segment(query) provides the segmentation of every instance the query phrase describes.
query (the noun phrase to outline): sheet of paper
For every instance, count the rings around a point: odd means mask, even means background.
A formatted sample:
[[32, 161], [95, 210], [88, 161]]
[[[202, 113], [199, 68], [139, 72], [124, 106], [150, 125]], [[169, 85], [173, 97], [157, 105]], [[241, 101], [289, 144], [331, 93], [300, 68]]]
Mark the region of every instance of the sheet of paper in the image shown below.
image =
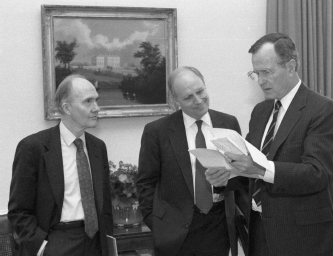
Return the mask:
[[223, 154], [216, 150], [209, 149], [203, 148], [196, 148], [198, 149], [193, 149], [188, 151], [195, 156], [202, 165], [206, 168], [211, 168], [224, 167], [229, 170], [231, 170], [231, 175], [230, 175], [229, 179], [233, 178], [237, 176], [232, 171], [232, 170], [236, 170], [229, 163], [227, 159]]
[[213, 137], [212, 141], [215, 146], [214, 140], [219, 142], [220, 143], [224, 142], [220, 140], [219, 139], [228, 137], [233, 139], [234, 144], [236, 144], [239, 149], [243, 148], [244, 146], [246, 147], [246, 151], [250, 154], [254, 162], [255, 162], [266, 169], [268, 168], [268, 162], [266, 156], [259, 150], [247, 141], [235, 131], [234, 130], [219, 128], [210, 128], [209, 130]]
[[117, 239], [112, 236], [107, 235], [107, 241], [109, 254], [107, 255], [112, 256], [118, 256], [117, 245], [116, 240]]
[[241, 135], [236, 132], [236, 131], [228, 129], [218, 128], [210, 128], [209, 130], [212, 135], [213, 139], [211, 140], [214, 145], [223, 153], [225, 152], [229, 152], [237, 154], [243, 154], [248, 155], [248, 151], [246, 146]]
[[[236, 154], [244, 154], [238, 147], [234, 145], [234, 143], [229, 140], [229, 139], [225, 137], [226, 138], [220, 138], [212, 140], [211, 141], [216, 147], [217, 149], [223, 153], [228, 152], [230, 152]], [[245, 146], [246, 152], [247, 150]]]
[[198, 149], [193, 149], [188, 151], [195, 156], [203, 166], [207, 168], [220, 167], [224, 167], [227, 169], [232, 169], [232, 167], [227, 160], [225, 156], [222, 155], [219, 151], [210, 149], [202, 148], [196, 148]]
[[195, 156], [203, 166], [207, 168], [220, 167], [224, 167], [228, 169], [232, 168], [225, 157], [219, 151], [210, 149], [202, 148], [196, 148], [198, 149], [193, 149], [188, 151]]
[[269, 167], [268, 161], [265, 155], [259, 150], [251, 144], [244, 139], [243, 139], [246, 144], [246, 145], [253, 160], [255, 162], [266, 169], [270, 168]]

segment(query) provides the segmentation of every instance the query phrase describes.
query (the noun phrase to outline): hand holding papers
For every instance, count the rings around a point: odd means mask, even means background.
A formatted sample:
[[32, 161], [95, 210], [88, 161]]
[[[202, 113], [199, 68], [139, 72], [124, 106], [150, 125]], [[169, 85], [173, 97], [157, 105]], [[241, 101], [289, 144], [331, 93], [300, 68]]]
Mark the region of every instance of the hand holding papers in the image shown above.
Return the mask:
[[[215, 128], [211, 128], [210, 132], [212, 135], [212, 142], [216, 147], [218, 151], [206, 149], [200, 149], [200, 151], [196, 151], [199, 149], [191, 150], [189, 151], [196, 156], [203, 166], [208, 168], [217, 167], [223, 167], [231, 171], [232, 174], [230, 178], [237, 176], [242, 176], [254, 178], [258, 178], [260, 174], [248, 173], [245, 171], [241, 170], [239, 162], [232, 164], [231, 160], [228, 156], [232, 157], [234, 153], [240, 162], [242, 158], [245, 161], [254, 162], [255, 168], [268, 169], [268, 162], [266, 156], [260, 151], [252, 145], [239, 135], [236, 131], [228, 129]], [[231, 155], [228, 153], [232, 153]]]
[[[236, 132], [232, 130], [224, 129], [218, 129], [221, 130], [226, 130], [225, 134], [223, 135], [227, 137], [219, 137], [210, 141], [216, 146], [216, 148], [224, 154], [226, 152], [230, 152], [236, 154], [241, 154], [248, 155], [248, 152], [249, 153], [243, 138]], [[213, 137], [219, 136], [220, 131], [215, 131], [213, 127], [212, 131]]]
[[250, 154], [254, 162], [255, 162], [259, 165], [265, 168], [268, 168], [268, 164], [266, 156], [260, 151], [242, 137], [236, 131], [228, 129], [211, 128], [210, 131], [213, 136], [214, 139], [211, 141], [213, 142], [216, 147], [216, 142], [214, 143], [213, 141], [216, 140], [221, 143], [221, 137], [222, 139], [228, 142], [223, 144], [226, 148], [229, 144], [231, 148], [227, 148], [227, 150], [225, 151], [221, 150], [217, 145], [217, 148], [220, 150], [224, 153], [229, 152], [236, 154], [240, 152], [245, 155], [246, 155]]
[[203, 148], [196, 148], [198, 149], [189, 150], [190, 153], [193, 154], [202, 165], [203, 166], [209, 169], [205, 172], [206, 178], [209, 183], [214, 186], [226, 186], [229, 179], [235, 177], [235, 175], [232, 175], [230, 170], [234, 168], [229, 163], [227, 159], [223, 154], [216, 150], [209, 149]]

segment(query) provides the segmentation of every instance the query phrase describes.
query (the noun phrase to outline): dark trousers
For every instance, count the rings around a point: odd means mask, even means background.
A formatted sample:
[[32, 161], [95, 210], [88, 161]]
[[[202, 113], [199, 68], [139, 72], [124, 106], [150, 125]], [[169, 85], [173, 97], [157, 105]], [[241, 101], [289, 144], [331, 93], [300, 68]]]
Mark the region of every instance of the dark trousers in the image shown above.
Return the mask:
[[102, 255], [100, 239], [100, 234], [98, 231], [92, 239], [87, 236], [85, 232], [84, 227], [78, 227], [65, 230], [53, 230], [49, 232], [48, 238], [48, 242], [45, 248], [43, 256], [96, 256]]
[[216, 203], [208, 214], [201, 213], [199, 209], [195, 207], [193, 219], [190, 227], [189, 232], [177, 256], [228, 256], [230, 249], [230, 245], [227, 226], [226, 219], [224, 201]]
[[265, 232], [261, 216], [259, 212], [251, 210], [249, 232], [250, 230], [249, 237], [249, 256], [269, 256], [267, 241]]

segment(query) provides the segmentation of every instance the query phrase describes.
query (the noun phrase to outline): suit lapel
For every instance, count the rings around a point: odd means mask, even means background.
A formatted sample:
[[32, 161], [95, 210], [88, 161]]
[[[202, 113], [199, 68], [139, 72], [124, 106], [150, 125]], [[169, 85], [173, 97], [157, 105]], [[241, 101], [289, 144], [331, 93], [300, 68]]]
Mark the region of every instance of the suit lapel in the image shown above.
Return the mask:
[[171, 145], [175, 154], [176, 158], [184, 177], [191, 194], [193, 198], [194, 196], [193, 181], [191, 164], [190, 157], [188, 150], [188, 145], [187, 140], [184, 123], [181, 110], [177, 111], [174, 117], [170, 124], [169, 129], [169, 136]]
[[62, 208], [64, 195], [64, 179], [63, 166], [62, 155], [60, 135], [59, 124], [57, 126], [51, 129], [50, 134], [49, 140], [45, 144], [46, 152], [44, 155], [45, 164], [52, 190], [55, 197], [56, 203], [61, 211]]
[[302, 83], [299, 89], [291, 103], [282, 121], [276, 134], [270, 150], [270, 153], [268, 159], [271, 160], [273, 159], [278, 149], [281, 145], [286, 139], [299, 119], [302, 115], [302, 110], [306, 105], [306, 101], [308, 93], [307, 90], [308, 90]]
[[102, 154], [98, 148], [96, 146], [90, 135], [91, 134], [85, 133], [86, 143], [88, 154], [91, 170], [94, 191], [96, 204], [99, 211], [100, 212], [102, 211], [103, 201], [103, 174], [104, 170], [102, 161], [99, 157], [103, 155]]
[[218, 117], [217, 113], [211, 110], [209, 110], [209, 114], [211, 119], [213, 128], [222, 128], [224, 127], [224, 123], [223, 119]]

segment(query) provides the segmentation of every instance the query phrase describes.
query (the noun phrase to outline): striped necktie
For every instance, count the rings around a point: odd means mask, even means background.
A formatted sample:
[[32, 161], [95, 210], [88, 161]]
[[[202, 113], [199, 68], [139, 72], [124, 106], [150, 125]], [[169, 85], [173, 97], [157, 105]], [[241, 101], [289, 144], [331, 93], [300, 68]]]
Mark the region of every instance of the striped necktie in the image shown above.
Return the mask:
[[[197, 159], [196, 160], [196, 166], [195, 187], [195, 191], [196, 205], [203, 213], [207, 214], [210, 210], [213, 205], [212, 190], [210, 183], [206, 180], [205, 174], [206, 168], [203, 167]], [[196, 148], [206, 148], [206, 144], [205, 139], [201, 128], [203, 120], [197, 120], [196, 122], [198, 129], [197, 136], [196, 134], [195, 142]]]
[[[278, 101], [276, 101], [274, 107], [273, 118], [268, 130], [262, 147], [261, 152], [266, 155], [266, 158], [269, 154], [270, 148], [274, 138], [274, 132], [280, 107], [281, 107], [281, 103], [278, 99]], [[256, 179], [252, 196], [256, 203], [258, 207], [261, 205], [261, 197], [260, 193], [262, 181], [261, 179]]]
[[79, 179], [81, 198], [84, 213], [85, 217], [85, 231], [88, 236], [92, 238], [98, 230], [98, 221], [96, 209], [93, 189], [91, 175], [87, 157], [84, 151], [83, 146], [83, 141], [78, 138], [73, 142], [77, 148], [76, 159]]

